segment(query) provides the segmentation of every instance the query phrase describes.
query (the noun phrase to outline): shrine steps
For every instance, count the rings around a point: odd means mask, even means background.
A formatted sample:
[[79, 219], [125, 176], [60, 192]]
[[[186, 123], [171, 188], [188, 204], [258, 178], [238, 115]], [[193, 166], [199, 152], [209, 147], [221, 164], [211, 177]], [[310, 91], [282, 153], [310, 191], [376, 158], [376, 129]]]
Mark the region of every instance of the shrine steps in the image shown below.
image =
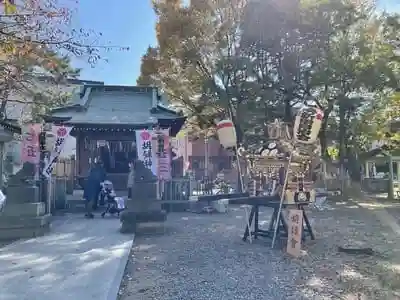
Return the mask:
[[46, 215], [28, 217], [26, 216], [21, 217], [9, 216], [2, 216], [0, 219], [0, 240], [12, 240], [24, 238], [31, 238], [41, 236], [49, 232], [50, 228], [51, 214], [44, 214]]

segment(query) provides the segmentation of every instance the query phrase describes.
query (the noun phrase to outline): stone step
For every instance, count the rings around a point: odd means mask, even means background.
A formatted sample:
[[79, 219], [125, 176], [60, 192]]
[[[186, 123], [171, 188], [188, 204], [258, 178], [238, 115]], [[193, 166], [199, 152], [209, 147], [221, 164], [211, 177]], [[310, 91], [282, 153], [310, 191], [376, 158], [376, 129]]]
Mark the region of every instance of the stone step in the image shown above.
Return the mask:
[[50, 231], [50, 227], [51, 215], [47, 214], [39, 217], [18, 217], [0, 216], [0, 240], [5, 241], [24, 238], [31, 238], [43, 235]]
[[2, 217], [16, 217], [23, 216], [21, 217], [28, 216], [34, 216], [32, 217], [40, 216], [45, 214], [45, 209], [46, 205], [43, 202], [19, 204], [20, 203], [10, 203], [10, 202], [5, 205], [2, 215]]
[[0, 241], [12, 241], [20, 239], [26, 239], [33, 238], [45, 235], [46, 234], [50, 231], [50, 225], [48, 224], [43, 226], [37, 227], [32, 227], [10, 228], [0, 228]]
[[51, 215], [49, 214], [48, 214], [36, 217], [22, 217], [4, 216], [3, 214], [0, 218], [0, 230], [2, 229], [23, 228], [28, 227], [26, 228], [33, 227], [31, 228], [37, 227], [41, 227], [50, 224], [51, 219]]
[[85, 207], [86, 201], [81, 199], [74, 199], [72, 200], [67, 200], [67, 208], [76, 207]]
[[[86, 211], [86, 201], [81, 199], [74, 199], [72, 200], [68, 200], [66, 209], [60, 210], [66, 213], [85, 213]], [[94, 212], [103, 212], [105, 209], [106, 208], [100, 207]]]

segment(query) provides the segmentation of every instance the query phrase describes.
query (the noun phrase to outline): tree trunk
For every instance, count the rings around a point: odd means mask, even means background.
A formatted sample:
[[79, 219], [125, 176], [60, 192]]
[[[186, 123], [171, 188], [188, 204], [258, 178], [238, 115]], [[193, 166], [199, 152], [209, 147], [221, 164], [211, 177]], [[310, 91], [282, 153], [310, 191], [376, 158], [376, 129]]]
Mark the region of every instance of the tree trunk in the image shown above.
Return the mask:
[[321, 125], [321, 129], [319, 134], [319, 138], [321, 149], [321, 155], [324, 157], [328, 157], [327, 146], [327, 135], [326, 131], [327, 131], [329, 117], [332, 110], [333, 110], [333, 106], [334, 104], [332, 101], [324, 111], [324, 115], [322, 124]]
[[321, 126], [321, 129], [319, 134], [319, 138], [321, 149], [321, 156], [324, 157], [328, 156], [327, 149], [326, 131], [327, 126], [327, 122], [325, 121], [324, 121]]
[[343, 193], [345, 189], [345, 159], [346, 155], [345, 146], [345, 135], [346, 133], [345, 110], [343, 105], [340, 101], [339, 106], [339, 149], [340, 169], [341, 191], [343, 195]]

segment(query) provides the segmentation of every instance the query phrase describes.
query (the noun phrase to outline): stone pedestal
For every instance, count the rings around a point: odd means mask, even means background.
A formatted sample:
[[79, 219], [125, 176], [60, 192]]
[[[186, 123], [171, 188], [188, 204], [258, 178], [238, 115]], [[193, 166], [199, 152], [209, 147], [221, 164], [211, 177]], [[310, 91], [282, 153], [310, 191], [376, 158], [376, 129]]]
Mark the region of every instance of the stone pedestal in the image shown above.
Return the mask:
[[166, 211], [163, 210], [161, 206], [161, 201], [157, 199], [157, 179], [151, 172], [151, 171], [144, 167], [142, 163], [138, 162], [136, 165], [135, 180], [132, 190], [132, 199], [128, 200], [126, 204], [126, 209], [120, 214], [121, 226], [121, 233], [135, 233], [137, 228], [137, 224], [151, 222], [164, 222], [166, 219]]
[[33, 181], [35, 170], [35, 166], [29, 163], [25, 163], [22, 169], [15, 175], [10, 178], [7, 189], [7, 201], [3, 211], [0, 215], [0, 240], [10, 240], [22, 238], [29, 238], [39, 236], [48, 232], [50, 225], [50, 215], [45, 213], [45, 203], [39, 201], [39, 188], [35, 185]]

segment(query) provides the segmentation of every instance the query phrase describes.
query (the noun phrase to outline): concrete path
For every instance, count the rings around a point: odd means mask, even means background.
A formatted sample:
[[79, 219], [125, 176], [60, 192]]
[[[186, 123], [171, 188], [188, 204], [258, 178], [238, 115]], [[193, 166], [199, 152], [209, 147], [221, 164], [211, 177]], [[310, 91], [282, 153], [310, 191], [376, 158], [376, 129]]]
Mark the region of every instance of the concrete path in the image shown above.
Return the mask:
[[101, 300], [115, 300], [133, 242], [133, 235], [123, 235], [118, 232], [120, 224], [117, 218], [87, 220], [80, 215], [61, 217], [53, 223], [52, 232], [46, 236], [29, 240], [17, 242], [0, 249], [0, 300], [23, 300], [27, 299], [54, 300], [92, 299]]

